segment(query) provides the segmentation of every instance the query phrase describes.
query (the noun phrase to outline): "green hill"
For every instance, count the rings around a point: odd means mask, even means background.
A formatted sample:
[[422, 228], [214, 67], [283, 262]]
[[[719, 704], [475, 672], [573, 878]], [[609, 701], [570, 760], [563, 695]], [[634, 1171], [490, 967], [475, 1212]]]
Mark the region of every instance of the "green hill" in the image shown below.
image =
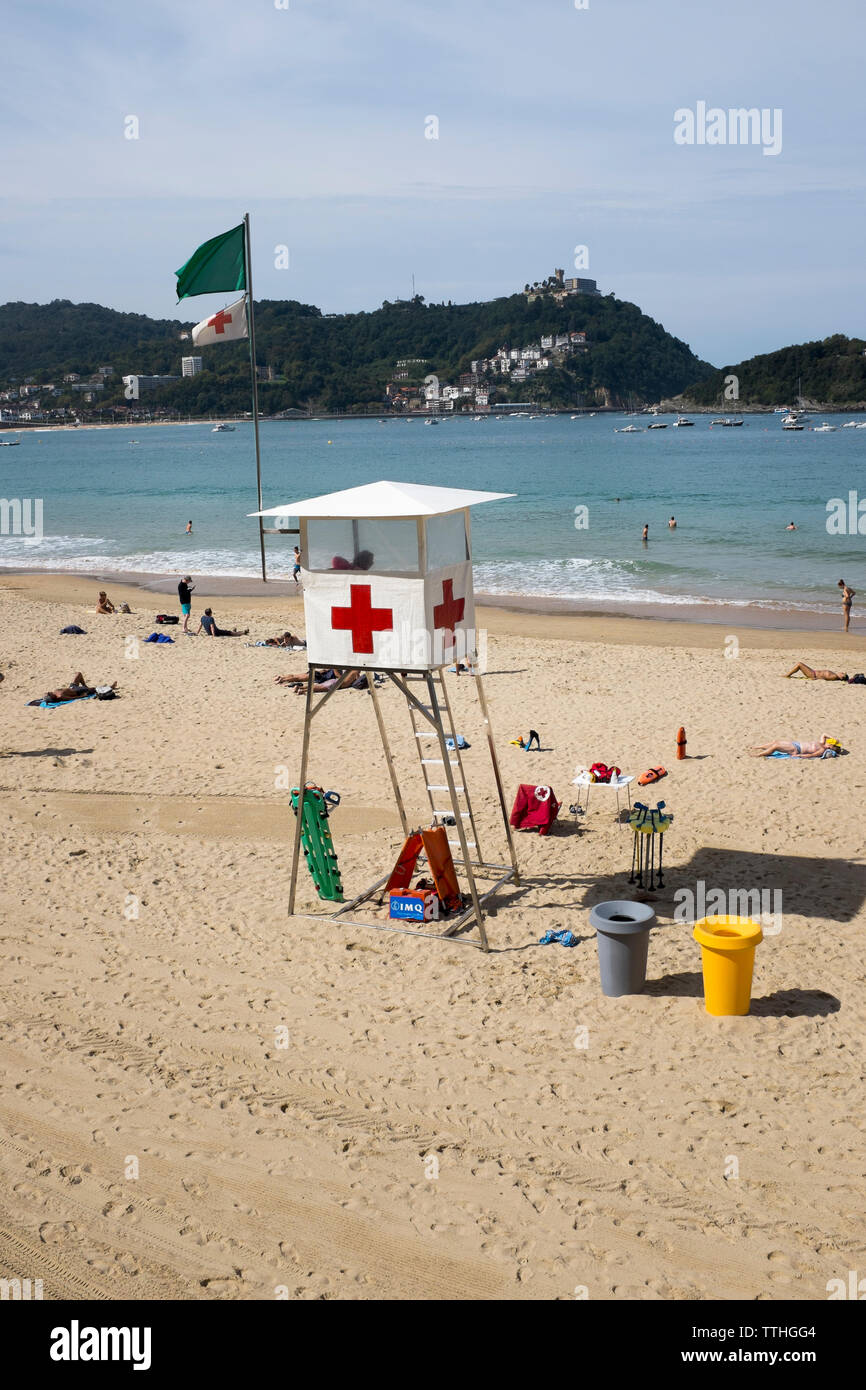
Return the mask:
[[865, 406], [866, 399], [866, 341], [835, 335], [823, 340], [791, 346], [719, 369], [697, 381], [682, 394], [684, 402], [705, 406], [722, 405], [726, 376], [733, 375], [739, 379], [739, 405], [772, 406], [796, 403], [798, 392], [811, 405]]
[[[425, 358], [418, 373], [435, 372], [442, 382], [455, 382], [473, 359], [487, 357], [503, 346], [520, 348], [538, 340], [541, 334], [584, 331], [591, 347], [510, 390], [511, 397], [558, 405], [578, 404], [581, 400], [652, 401], [680, 392], [688, 382], [702, 379], [714, 370], [632, 304], [608, 297], [573, 296], [558, 304], [547, 294], [531, 302], [521, 295], [465, 305], [425, 304], [421, 296], [410, 302], [386, 303], [376, 311], [324, 316], [318, 308], [293, 301], [262, 301], [256, 304], [257, 360], [271, 369], [276, 379], [261, 386], [260, 396], [263, 413], [298, 407], [321, 411], [379, 405], [399, 358]], [[196, 350], [178, 336], [191, 325], [60, 300], [44, 305], [13, 303], [0, 307], [0, 385], [19, 384], [27, 377], [59, 385], [65, 373], [88, 375], [101, 365], [112, 365], [116, 374], [100, 397], [100, 405], [122, 402], [122, 374], [180, 374], [180, 357]], [[193, 413], [249, 409], [248, 348], [246, 342], [208, 347], [201, 352], [206, 370], [149, 398], [154, 403]], [[494, 399], [508, 399], [508, 383], [503, 379]]]

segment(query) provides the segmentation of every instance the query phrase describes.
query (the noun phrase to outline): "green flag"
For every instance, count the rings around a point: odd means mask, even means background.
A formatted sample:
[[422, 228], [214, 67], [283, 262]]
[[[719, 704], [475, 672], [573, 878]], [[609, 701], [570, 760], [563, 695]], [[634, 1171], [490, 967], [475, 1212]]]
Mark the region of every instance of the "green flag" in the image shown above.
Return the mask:
[[228, 292], [245, 290], [247, 285], [245, 259], [245, 229], [243, 223], [227, 232], [203, 243], [177, 272], [177, 300], [210, 292]]

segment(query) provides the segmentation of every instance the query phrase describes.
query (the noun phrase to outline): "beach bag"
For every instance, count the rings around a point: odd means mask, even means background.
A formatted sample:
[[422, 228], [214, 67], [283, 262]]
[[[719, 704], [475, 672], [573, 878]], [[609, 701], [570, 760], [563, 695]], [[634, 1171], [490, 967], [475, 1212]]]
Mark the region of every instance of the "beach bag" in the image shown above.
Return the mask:
[[179, 619], [177, 615], [157, 614], [154, 621], [159, 624], [166, 624], [173, 625], [178, 623]]
[[597, 783], [609, 783], [620, 776], [620, 771], [619, 767], [609, 767], [605, 764], [601, 762], [597, 762], [590, 766], [589, 773], [592, 780]]
[[73, 634], [78, 635], [86, 635], [84, 630], [78, 626], [73, 624], [61, 629], [61, 635]]
[[866, 684], [866, 674], [862, 673], [857, 673], [849, 678], [849, 683], [856, 684]]
[[96, 694], [98, 699], [103, 700], [115, 699], [117, 696], [116, 692], [111, 686], [98, 686], [96, 689]]

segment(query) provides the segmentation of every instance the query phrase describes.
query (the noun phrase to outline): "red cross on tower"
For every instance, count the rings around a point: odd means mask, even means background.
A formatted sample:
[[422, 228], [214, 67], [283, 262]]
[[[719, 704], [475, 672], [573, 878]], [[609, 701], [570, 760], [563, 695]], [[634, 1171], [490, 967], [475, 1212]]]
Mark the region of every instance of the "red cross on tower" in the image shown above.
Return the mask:
[[453, 579], [445, 579], [443, 583], [443, 602], [435, 606], [433, 610], [434, 629], [445, 628], [444, 647], [446, 651], [456, 643], [455, 624], [463, 619], [465, 610], [465, 598], [455, 599], [453, 593]]
[[389, 631], [393, 629], [393, 609], [371, 607], [371, 584], [350, 584], [350, 607], [332, 607], [331, 612], [332, 629], [337, 630], [348, 630], [351, 634], [353, 653], [372, 654], [374, 650], [373, 633], [379, 631]]
[[232, 323], [232, 316], [222, 309], [214, 316], [208, 320], [208, 326], [212, 326], [217, 334], [224, 334], [225, 330], [225, 323]]

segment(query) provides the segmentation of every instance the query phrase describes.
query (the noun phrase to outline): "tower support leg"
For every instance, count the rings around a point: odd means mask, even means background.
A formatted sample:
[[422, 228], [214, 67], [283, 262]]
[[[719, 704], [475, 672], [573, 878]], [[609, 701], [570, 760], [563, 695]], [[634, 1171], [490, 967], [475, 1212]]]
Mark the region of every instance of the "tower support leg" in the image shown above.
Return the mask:
[[308, 760], [311, 725], [311, 711], [313, 694], [314, 668], [308, 666], [308, 675], [305, 705], [301, 764], [299, 782], [299, 794], [296, 815], [288, 911], [291, 916], [294, 911], [302, 835], [304, 797], [307, 777]]

